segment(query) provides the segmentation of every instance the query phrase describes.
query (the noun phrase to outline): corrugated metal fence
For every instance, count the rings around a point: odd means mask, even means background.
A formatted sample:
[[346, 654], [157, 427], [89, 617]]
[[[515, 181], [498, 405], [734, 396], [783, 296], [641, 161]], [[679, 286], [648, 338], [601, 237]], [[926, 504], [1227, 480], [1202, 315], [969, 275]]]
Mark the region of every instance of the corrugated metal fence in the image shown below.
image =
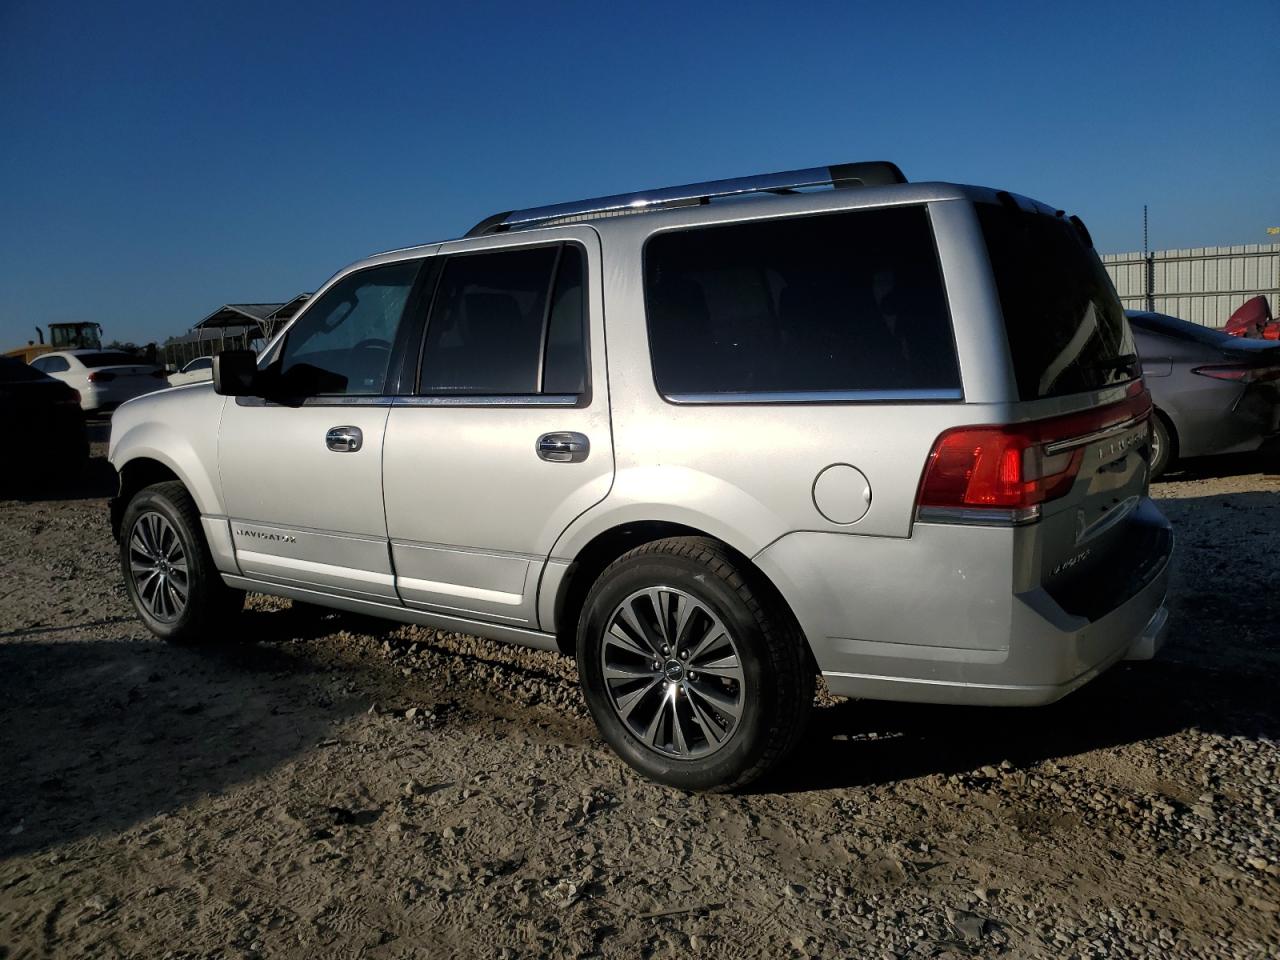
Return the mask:
[[1102, 259], [1126, 308], [1149, 309], [1212, 327], [1221, 327], [1242, 303], [1259, 294], [1266, 295], [1274, 315], [1280, 308], [1280, 244], [1252, 244], [1246, 245], [1157, 251], [1144, 257], [1141, 252], [1103, 255]]

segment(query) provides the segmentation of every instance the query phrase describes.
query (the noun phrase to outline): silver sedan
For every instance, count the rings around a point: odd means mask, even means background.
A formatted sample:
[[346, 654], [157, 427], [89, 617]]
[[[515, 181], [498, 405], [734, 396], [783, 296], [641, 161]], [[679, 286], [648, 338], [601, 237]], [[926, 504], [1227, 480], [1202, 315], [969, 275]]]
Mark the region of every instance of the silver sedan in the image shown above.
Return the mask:
[[1180, 458], [1253, 451], [1280, 428], [1280, 345], [1273, 341], [1239, 338], [1174, 317], [1150, 312], [1126, 311], [1157, 415], [1153, 422], [1152, 476], [1157, 476]]

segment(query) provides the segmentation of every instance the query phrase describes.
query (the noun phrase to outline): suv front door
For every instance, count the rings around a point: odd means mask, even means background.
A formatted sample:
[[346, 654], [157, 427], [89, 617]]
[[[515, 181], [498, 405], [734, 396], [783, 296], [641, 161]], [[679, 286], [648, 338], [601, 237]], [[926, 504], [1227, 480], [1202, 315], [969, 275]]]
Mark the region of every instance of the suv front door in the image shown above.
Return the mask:
[[556, 539], [575, 517], [604, 498], [611, 484], [614, 469], [605, 366], [600, 246], [594, 229], [557, 230], [554, 240], [477, 239], [446, 244], [422, 343], [418, 389], [412, 397], [399, 397], [388, 418], [384, 462], [385, 507], [399, 595], [407, 606], [536, 629], [539, 579]]
[[389, 559], [382, 499], [383, 438], [408, 326], [402, 323], [423, 259], [391, 262], [350, 273], [329, 286], [293, 323], [262, 368], [267, 399], [239, 397], [226, 402], [219, 432], [219, 470], [239, 568], [246, 576], [275, 583], [379, 602], [398, 602]]

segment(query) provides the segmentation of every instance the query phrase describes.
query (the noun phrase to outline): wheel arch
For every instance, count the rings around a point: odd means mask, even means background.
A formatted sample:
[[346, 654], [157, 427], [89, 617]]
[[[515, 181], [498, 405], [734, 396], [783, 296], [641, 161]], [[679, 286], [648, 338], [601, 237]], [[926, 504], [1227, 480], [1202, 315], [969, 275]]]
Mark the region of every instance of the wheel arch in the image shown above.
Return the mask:
[[606, 568], [622, 555], [643, 544], [673, 537], [700, 537], [714, 541], [727, 551], [742, 571], [754, 580], [753, 586], [767, 595], [804, 643], [815, 670], [816, 666], [811, 647], [790, 604], [782, 592], [745, 552], [723, 538], [688, 524], [667, 520], [635, 520], [618, 524], [595, 535], [579, 549], [555, 589], [553, 620], [557, 645], [562, 653], [572, 656], [575, 652], [578, 621], [588, 592]]
[[156, 483], [178, 481], [191, 494], [191, 486], [170, 464], [151, 456], [137, 456], [123, 463], [117, 468], [118, 484], [117, 495], [110, 501], [110, 522], [113, 536], [118, 540], [122, 518], [129, 503], [139, 491]]

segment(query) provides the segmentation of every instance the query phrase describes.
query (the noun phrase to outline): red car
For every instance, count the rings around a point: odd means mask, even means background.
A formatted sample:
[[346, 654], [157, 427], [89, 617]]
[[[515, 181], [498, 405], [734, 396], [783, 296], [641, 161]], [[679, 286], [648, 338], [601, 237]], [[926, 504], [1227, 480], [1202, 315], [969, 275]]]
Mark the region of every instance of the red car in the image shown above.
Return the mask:
[[1231, 315], [1223, 329], [1228, 335], [1257, 339], [1280, 340], [1280, 320], [1273, 319], [1266, 296], [1259, 295], [1248, 300]]

